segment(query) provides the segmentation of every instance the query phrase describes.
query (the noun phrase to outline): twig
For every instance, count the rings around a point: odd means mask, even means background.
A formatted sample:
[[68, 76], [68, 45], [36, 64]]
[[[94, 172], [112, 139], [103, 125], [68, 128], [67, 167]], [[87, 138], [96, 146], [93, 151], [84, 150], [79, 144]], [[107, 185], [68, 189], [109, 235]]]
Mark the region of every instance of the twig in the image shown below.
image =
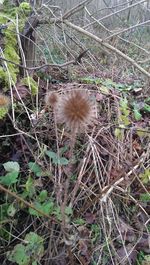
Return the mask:
[[148, 21], [145, 21], [141, 23], [139, 23], [130, 27], [127, 28], [119, 31], [105, 38], [104, 41], [105, 41], [113, 37], [121, 34], [125, 32], [130, 31], [130, 30], [140, 26], [142, 26], [146, 24], [150, 23], [150, 20], [146, 20]]
[[[138, 2], [137, 2], [131, 5], [121, 9], [115, 12], [105, 16], [99, 19], [98, 20], [98, 21], [102, 21], [103, 20], [111, 17], [112, 16], [124, 11], [131, 8], [132, 7], [134, 7], [147, 1], [148, 0], [143, 0]], [[96, 21], [94, 21], [90, 23], [85, 26], [84, 29], [85, 29], [90, 26], [96, 23]]]
[[69, 27], [74, 29], [81, 33], [82, 33], [87, 36], [93, 39], [97, 42], [101, 44], [101, 45], [115, 53], [126, 60], [127, 61], [132, 65], [138, 69], [138, 70], [149, 78], [150, 78], [150, 73], [148, 72], [138, 64], [133, 59], [126, 55], [122, 52], [113, 46], [105, 42], [101, 39], [95, 35], [80, 27], [66, 20], [62, 21]]
[[83, 8], [85, 4], [89, 4], [92, 0], [86, 0], [78, 4], [72, 8], [67, 12], [63, 15], [63, 19], [67, 19], [71, 16], [77, 12], [82, 8]]
[[34, 67], [27, 67], [23, 65], [19, 64], [16, 63], [3, 57], [0, 57], [0, 60], [2, 60], [15, 65], [26, 70], [39, 70], [43, 68], [50, 67], [55, 67], [62, 68], [67, 66], [71, 64], [77, 65], [75, 64], [81, 63], [81, 59], [85, 54], [88, 50], [88, 49], [84, 51], [74, 60], [69, 61], [62, 64], [44, 64], [40, 66]]
[[51, 219], [51, 217], [47, 214], [33, 206], [32, 204], [26, 201], [15, 193], [11, 191], [8, 189], [7, 189], [0, 184], [0, 190], [8, 194], [13, 197], [18, 201], [23, 203], [24, 204], [28, 207], [31, 208], [36, 211], [41, 215], [44, 217]]

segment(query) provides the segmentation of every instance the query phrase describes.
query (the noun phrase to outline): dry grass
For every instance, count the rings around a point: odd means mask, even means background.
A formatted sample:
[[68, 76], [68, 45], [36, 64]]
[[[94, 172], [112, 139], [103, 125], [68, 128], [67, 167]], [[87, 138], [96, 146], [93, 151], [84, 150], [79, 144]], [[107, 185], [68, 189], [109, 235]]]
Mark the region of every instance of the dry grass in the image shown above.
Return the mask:
[[[19, 116], [17, 116], [14, 124], [16, 124], [15, 128], [22, 143], [21, 149], [23, 162], [22, 166], [24, 170], [29, 161], [36, 161], [47, 174], [43, 177], [34, 179], [34, 185], [37, 191], [44, 190], [48, 191], [48, 197], [52, 197], [56, 204], [61, 210], [61, 220], [58, 220], [53, 213], [51, 219], [40, 218], [28, 216], [26, 210], [25, 219], [22, 218], [23, 212], [18, 218], [18, 226], [11, 222], [10, 230], [11, 238], [9, 242], [3, 242], [7, 250], [14, 245], [14, 241], [22, 241], [23, 236], [29, 231], [34, 231], [44, 237], [45, 241], [45, 253], [39, 264], [82, 264], [133, 264], [131, 259], [135, 260], [134, 253], [140, 250], [137, 247], [141, 239], [147, 238], [149, 229], [149, 220], [148, 205], [140, 201], [140, 194], [148, 192], [148, 186], [141, 182], [140, 173], [150, 166], [149, 153], [149, 136], [145, 135], [141, 137], [137, 136], [137, 131], [132, 129], [121, 129], [121, 136], [119, 140], [115, 135], [115, 131], [118, 112], [119, 100], [120, 97], [112, 95], [107, 96], [103, 95], [102, 101], [98, 102], [97, 121], [94, 126], [89, 126], [88, 130], [84, 131], [78, 135], [74, 144], [73, 157], [68, 154], [72, 135], [65, 130], [64, 127], [57, 124], [57, 119], [52, 110], [46, 110], [45, 114], [42, 111], [42, 105], [37, 106], [38, 112], [35, 120], [30, 123], [33, 118], [31, 111], [27, 106], [30, 117], [29, 122], [26, 114], [26, 124], [29, 124], [28, 128], [22, 123]], [[51, 162], [44, 153], [44, 149], [52, 150], [60, 156], [62, 147], [66, 147], [67, 149], [63, 156], [68, 157], [70, 162], [67, 166], [56, 165]], [[69, 218], [65, 212], [66, 207], [70, 207], [73, 212]], [[90, 93], [94, 98], [99, 92], [96, 88]], [[135, 146], [135, 139], [139, 142], [139, 146]], [[28, 173], [24, 171], [24, 175], [26, 179]]]

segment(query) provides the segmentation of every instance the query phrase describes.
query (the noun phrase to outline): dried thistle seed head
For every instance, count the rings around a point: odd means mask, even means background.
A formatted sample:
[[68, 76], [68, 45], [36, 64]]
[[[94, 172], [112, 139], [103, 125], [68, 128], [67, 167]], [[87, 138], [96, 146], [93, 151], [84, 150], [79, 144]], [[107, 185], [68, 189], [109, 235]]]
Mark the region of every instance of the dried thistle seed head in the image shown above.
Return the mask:
[[54, 92], [48, 92], [45, 97], [45, 99], [46, 107], [52, 106], [50, 107], [54, 108], [55, 107], [58, 101], [58, 95]]
[[75, 91], [68, 92], [61, 96], [59, 103], [57, 107], [57, 119], [59, 123], [63, 123], [65, 124], [67, 128], [73, 131], [80, 131], [84, 130], [87, 126], [87, 125], [92, 124], [93, 120], [95, 117], [96, 113], [96, 109], [95, 104], [91, 101], [87, 92], [88, 91], [84, 91], [74, 90]]
[[0, 94], [0, 107], [3, 108], [8, 108], [10, 103], [10, 98], [9, 97], [4, 95], [1, 93]]

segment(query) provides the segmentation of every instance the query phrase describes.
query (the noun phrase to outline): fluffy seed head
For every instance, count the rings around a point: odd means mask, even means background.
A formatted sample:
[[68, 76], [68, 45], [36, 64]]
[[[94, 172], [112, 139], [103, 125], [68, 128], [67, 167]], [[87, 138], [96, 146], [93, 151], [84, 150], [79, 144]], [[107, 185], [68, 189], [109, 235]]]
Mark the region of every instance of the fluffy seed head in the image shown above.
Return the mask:
[[46, 94], [45, 99], [46, 107], [52, 106], [50, 107], [54, 108], [55, 107], [58, 101], [58, 95], [54, 92], [50, 92]]
[[61, 96], [59, 97], [61, 97], [57, 106], [57, 114], [58, 122], [60, 123], [64, 123], [69, 130], [73, 131], [80, 131], [84, 130], [87, 126], [87, 125], [92, 124], [93, 120], [95, 117], [95, 106], [92, 101], [91, 101], [87, 92], [88, 91], [83, 91], [76, 90], [69, 92], [65, 92], [65, 94]]
[[6, 96], [1, 93], [0, 94], [0, 107], [3, 108], [8, 108], [10, 103], [10, 98]]

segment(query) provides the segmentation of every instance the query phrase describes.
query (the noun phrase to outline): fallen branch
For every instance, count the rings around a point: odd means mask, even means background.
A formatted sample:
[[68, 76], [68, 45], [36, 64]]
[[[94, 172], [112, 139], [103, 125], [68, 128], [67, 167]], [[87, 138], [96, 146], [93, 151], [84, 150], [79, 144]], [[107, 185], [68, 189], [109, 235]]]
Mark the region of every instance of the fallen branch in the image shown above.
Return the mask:
[[81, 33], [93, 39], [97, 42], [99, 43], [106, 48], [115, 53], [124, 59], [136, 68], [142, 73], [149, 78], [150, 78], [150, 73], [148, 72], [137, 63], [133, 59], [126, 55], [122, 52], [113, 46], [104, 41], [95, 35], [80, 27], [75, 25], [72, 23], [66, 20], [64, 20], [63, 23], [65, 23], [68, 27], [72, 28]]

